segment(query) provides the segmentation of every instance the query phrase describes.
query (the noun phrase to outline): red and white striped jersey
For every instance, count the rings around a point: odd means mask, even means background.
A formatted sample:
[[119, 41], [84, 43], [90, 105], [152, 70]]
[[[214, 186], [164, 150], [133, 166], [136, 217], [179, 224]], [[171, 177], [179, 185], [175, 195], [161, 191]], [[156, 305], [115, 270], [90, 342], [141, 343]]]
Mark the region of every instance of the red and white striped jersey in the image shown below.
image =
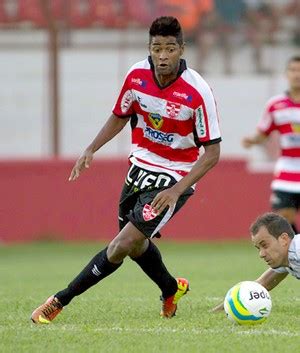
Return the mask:
[[280, 141], [281, 155], [276, 164], [274, 174], [274, 178], [271, 186], [273, 190], [276, 190], [299, 193], [300, 191], [300, 103], [296, 103], [292, 101], [288, 94], [283, 94], [274, 97], [269, 100], [267, 104], [264, 116], [258, 125], [258, 129], [264, 134], [268, 135], [273, 131], [278, 131], [280, 135]]
[[133, 164], [151, 171], [168, 173], [178, 180], [188, 173], [199, 157], [199, 146], [216, 143], [221, 141], [216, 104], [210, 87], [198, 73], [187, 67], [185, 61], [181, 60], [180, 67], [177, 79], [167, 86], [163, 88], [158, 85], [155, 79], [151, 57], [134, 65], [128, 72], [116, 103], [112, 112], [119, 117], [131, 117], [132, 141], [130, 160]]

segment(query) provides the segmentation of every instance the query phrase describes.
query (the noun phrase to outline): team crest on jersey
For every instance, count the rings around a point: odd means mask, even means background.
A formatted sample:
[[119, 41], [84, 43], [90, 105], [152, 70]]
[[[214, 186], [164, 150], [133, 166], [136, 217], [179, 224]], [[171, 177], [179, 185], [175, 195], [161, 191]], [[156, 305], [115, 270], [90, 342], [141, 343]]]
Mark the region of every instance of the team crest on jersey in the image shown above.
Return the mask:
[[298, 133], [300, 133], [300, 124], [291, 124], [293, 132]]
[[179, 113], [181, 108], [181, 104], [172, 102], [170, 102], [168, 100], [166, 108], [168, 116], [171, 118], [175, 118], [177, 117]]
[[129, 90], [127, 90], [124, 94], [121, 101], [121, 112], [125, 114], [129, 109], [133, 101], [133, 96], [131, 91]]
[[159, 129], [161, 128], [163, 123], [163, 119], [160, 114], [154, 113], [150, 113], [149, 115], [149, 119], [152, 124], [154, 128]]
[[147, 204], [143, 207], [143, 213], [142, 211], [143, 217], [143, 218], [145, 221], [149, 221], [153, 219], [158, 215], [154, 210], [151, 205]]

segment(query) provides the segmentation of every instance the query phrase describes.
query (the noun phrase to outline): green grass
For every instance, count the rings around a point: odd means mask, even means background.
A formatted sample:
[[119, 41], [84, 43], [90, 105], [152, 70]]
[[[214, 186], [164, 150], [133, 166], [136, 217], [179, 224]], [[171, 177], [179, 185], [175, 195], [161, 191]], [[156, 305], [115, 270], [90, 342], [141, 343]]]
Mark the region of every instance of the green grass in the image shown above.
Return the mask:
[[50, 243], [10, 246], [3, 246], [0, 251], [0, 352], [48, 352], [79, 353], [77, 352], [125, 352], [158, 352], [165, 353], [178, 352], [233, 353], [246, 352], [252, 353], [300, 352], [300, 320], [299, 283], [293, 278], [288, 278], [277, 288], [272, 291], [273, 307], [271, 315], [264, 324], [254, 327], [242, 327], [233, 325], [226, 317], [224, 313], [212, 314], [209, 310], [221, 300], [230, 287], [241, 280], [255, 279], [266, 267], [258, 257], [255, 249], [247, 242], [240, 243], [182, 244], [158, 242], [169, 271], [176, 276], [186, 276], [191, 281], [191, 292], [180, 302], [176, 318], [165, 320], [159, 317], [160, 306], [158, 289], [131, 260], [127, 259], [118, 271], [73, 301], [50, 325], [36, 326], [29, 321], [30, 312], [50, 295], [63, 288], [73, 278], [98, 250], [102, 248], [102, 244], [68, 244]]

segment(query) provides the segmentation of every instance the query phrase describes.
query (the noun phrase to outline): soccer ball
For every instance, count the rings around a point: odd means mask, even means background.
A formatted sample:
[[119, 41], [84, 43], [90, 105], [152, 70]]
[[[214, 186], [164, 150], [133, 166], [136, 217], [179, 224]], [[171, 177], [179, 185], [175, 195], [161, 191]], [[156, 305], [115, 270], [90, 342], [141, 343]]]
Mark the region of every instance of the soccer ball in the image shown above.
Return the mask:
[[232, 287], [227, 293], [224, 302], [224, 308], [228, 319], [241, 325], [253, 325], [264, 322], [271, 312], [272, 304], [271, 298], [269, 293], [263, 286], [256, 282], [252, 281], [243, 281]]

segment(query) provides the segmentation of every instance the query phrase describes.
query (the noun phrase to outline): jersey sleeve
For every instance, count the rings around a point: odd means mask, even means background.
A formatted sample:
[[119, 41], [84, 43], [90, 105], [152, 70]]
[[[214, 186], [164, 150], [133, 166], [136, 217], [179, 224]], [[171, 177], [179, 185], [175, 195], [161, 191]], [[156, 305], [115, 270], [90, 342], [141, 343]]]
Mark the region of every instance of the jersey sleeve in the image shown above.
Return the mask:
[[132, 115], [133, 113], [133, 108], [134, 96], [131, 87], [131, 77], [130, 73], [133, 71], [131, 70], [130, 69], [126, 76], [119, 95], [115, 104], [112, 110], [113, 114], [121, 118], [124, 117], [128, 117]]
[[277, 129], [276, 124], [275, 124], [272, 112], [272, 106], [273, 104], [269, 101], [266, 105], [263, 115], [257, 126], [258, 131], [268, 136], [271, 132]]
[[221, 141], [221, 137], [219, 125], [219, 120], [217, 108], [214, 96], [209, 86], [208, 85], [202, 93], [201, 91], [202, 100], [201, 104], [194, 110], [194, 117], [195, 127], [197, 134], [198, 142], [202, 145], [206, 145], [216, 143]]

